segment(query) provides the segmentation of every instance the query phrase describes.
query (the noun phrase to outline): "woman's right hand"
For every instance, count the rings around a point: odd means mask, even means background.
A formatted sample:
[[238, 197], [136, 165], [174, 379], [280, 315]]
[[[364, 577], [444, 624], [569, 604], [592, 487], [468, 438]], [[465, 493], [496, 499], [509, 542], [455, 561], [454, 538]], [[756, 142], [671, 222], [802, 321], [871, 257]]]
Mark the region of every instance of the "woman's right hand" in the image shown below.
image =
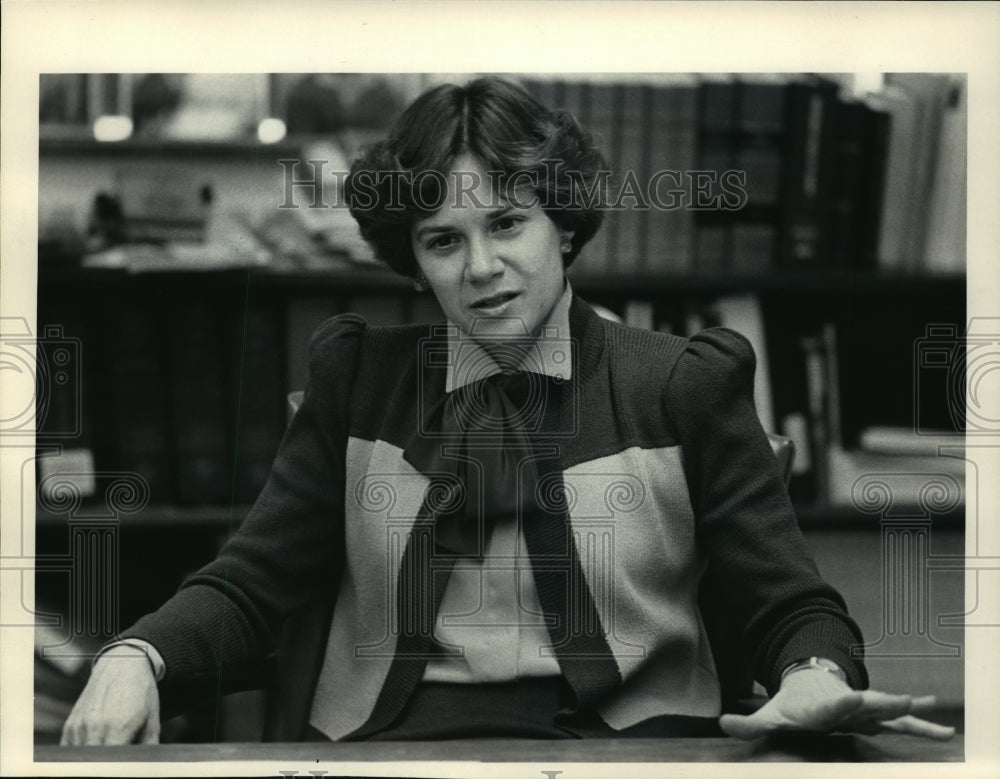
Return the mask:
[[160, 734], [159, 700], [156, 682], [147, 656], [138, 648], [122, 645], [110, 649], [100, 656], [95, 664], [89, 681], [66, 721], [62, 732], [61, 745], [81, 746], [102, 745], [121, 745], [133, 743], [158, 743]]

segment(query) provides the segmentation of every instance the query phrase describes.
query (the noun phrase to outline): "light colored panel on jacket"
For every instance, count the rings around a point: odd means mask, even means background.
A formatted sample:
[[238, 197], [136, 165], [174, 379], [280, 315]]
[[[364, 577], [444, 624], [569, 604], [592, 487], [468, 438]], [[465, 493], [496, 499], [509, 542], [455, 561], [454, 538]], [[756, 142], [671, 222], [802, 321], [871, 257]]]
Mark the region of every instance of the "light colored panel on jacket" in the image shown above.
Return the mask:
[[404, 461], [401, 449], [383, 441], [372, 442], [351, 437], [348, 442], [345, 490], [345, 527], [347, 554], [328, 644], [309, 723], [333, 739], [341, 738], [363, 724], [370, 716], [394, 656], [398, 636], [396, 592], [400, 563], [409, 533], [422, 503], [429, 479]]
[[695, 519], [686, 487], [679, 446], [656, 448], [633, 448], [569, 468], [563, 475], [576, 549], [609, 645], [625, 682], [622, 693], [600, 711], [606, 723], [619, 729], [660, 714], [686, 714], [696, 716], [716, 716], [720, 710], [719, 691], [710, 649], [697, 606], [698, 584], [704, 565], [695, 544]]

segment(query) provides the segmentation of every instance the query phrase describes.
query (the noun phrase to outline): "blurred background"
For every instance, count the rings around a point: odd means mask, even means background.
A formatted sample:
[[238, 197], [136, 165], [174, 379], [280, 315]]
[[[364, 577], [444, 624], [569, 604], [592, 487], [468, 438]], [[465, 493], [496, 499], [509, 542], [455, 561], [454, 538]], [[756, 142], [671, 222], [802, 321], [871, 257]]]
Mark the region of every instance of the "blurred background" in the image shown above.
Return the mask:
[[[339, 197], [342, 175], [360, 148], [382, 136], [407, 103], [432, 84], [466, 81], [477, 74], [131, 74], [43, 74], [39, 83], [38, 350], [38, 552], [53, 562], [35, 576], [39, 602], [48, 624], [38, 632], [36, 734], [51, 741], [87, 673], [86, 652], [167, 598], [186, 575], [211, 557], [262, 487], [285, 424], [287, 393], [304, 388], [309, 334], [328, 316], [354, 310], [376, 325], [434, 321], [441, 316], [434, 300], [375, 263]], [[966, 84], [962, 74], [514, 74], [543, 103], [569, 112], [591, 132], [610, 163], [612, 204], [602, 229], [569, 271], [577, 293], [628, 325], [687, 335], [714, 324], [733, 327], [751, 338], [759, 359], [754, 398], [765, 429], [792, 437], [798, 448], [789, 490], [823, 575], [840, 588], [865, 632], [874, 687], [939, 695], [960, 725], [963, 696], [962, 630], [965, 481], [963, 433], [980, 422], [965, 405], [966, 345], [981, 342], [994, 357], [996, 339], [965, 322]], [[247, 740], [259, 733], [261, 697], [249, 693], [172, 723], [168, 739]], [[107, 513], [116, 473], [139, 476], [136, 501]], [[736, 210], [717, 207], [734, 170], [746, 199]], [[95, 548], [108, 575], [80, 576], [92, 568]], [[64, 500], [66, 483], [80, 500]]]

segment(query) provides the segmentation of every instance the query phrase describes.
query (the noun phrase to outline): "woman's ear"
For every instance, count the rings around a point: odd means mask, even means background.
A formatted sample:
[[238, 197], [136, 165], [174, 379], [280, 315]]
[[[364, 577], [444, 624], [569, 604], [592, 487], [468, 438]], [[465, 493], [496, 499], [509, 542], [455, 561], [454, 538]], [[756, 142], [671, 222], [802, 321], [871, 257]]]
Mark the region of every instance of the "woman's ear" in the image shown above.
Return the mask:
[[412, 279], [413, 288], [418, 292], [425, 292], [429, 287], [429, 283], [423, 273], [419, 273], [416, 278]]
[[572, 239], [575, 234], [575, 231], [569, 231], [561, 233], [560, 249], [561, 253], [566, 254], [572, 251]]

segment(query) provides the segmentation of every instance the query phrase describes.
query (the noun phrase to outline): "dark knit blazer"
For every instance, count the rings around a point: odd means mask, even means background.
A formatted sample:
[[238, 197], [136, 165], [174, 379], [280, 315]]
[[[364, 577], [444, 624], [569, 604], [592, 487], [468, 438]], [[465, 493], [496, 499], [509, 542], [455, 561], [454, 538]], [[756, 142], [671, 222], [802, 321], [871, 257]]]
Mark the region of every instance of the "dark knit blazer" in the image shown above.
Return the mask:
[[[853, 688], [867, 686], [865, 668], [850, 650], [863, 642], [838, 593], [821, 580], [806, 547], [752, 399], [755, 358], [747, 340], [730, 330], [711, 329], [689, 339], [624, 327], [603, 319], [576, 297], [570, 311], [574, 366], [571, 380], [550, 386], [539, 468], [539, 501], [547, 502], [542, 519], [524, 524], [532, 571], [561, 671], [574, 689], [578, 706], [618, 730], [663, 714], [717, 717], [724, 697], [713, 657], [739, 651], [756, 677], [772, 695], [787, 664], [818, 654], [844, 667]], [[160, 688], [166, 706], [238, 686], [272, 652], [286, 617], [308, 606], [313, 613], [302, 634], [290, 638], [294, 670], [275, 705], [281, 727], [270, 735], [285, 741], [301, 737], [307, 722], [334, 739], [357, 737], [401, 705], [394, 676], [405, 661], [395, 657], [399, 552], [419, 512], [426, 510], [432, 479], [406, 458], [427, 408], [444, 394], [444, 337], [425, 326], [369, 327], [359, 316], [343, 315], [325, 322], [314, 335], [310, 355], [310, 381], [300, 409], [288, 428], [267, 484], [246, 519], [213, 562], [191, 577], [169, 602], [122, 635], [145, 638], [158, 648], [167, 666]], [[723, 624], [737, 646], [711, 647], [704, 623]], [[698, 607], [700, 584], [712, 587], [713, 613], [702, 618]]]

